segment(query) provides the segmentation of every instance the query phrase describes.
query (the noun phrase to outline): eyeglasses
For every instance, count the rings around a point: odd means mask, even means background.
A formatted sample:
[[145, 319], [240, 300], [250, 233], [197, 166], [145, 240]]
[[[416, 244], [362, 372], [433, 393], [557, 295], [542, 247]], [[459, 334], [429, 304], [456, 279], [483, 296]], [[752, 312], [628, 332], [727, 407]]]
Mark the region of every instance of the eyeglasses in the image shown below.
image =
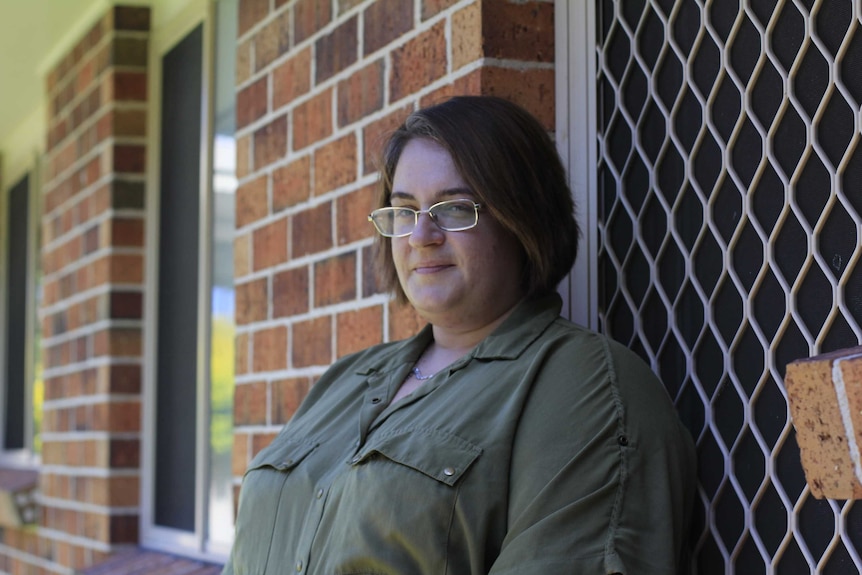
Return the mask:
[[368, 218], [374, 225], [378, 233], [386, 237], [402, 237], [410, 235], [414, 230], [418, 222], [419, 215], [427, 213], [438, 228], [445, 231], [462, 231], [475, 227], [478, 222], [478, 214], [481, 204], [465, 199], [455, 199], [437, 203], [425, 210], [416, 210], [406, 207], [384, 207], [372, 211]]

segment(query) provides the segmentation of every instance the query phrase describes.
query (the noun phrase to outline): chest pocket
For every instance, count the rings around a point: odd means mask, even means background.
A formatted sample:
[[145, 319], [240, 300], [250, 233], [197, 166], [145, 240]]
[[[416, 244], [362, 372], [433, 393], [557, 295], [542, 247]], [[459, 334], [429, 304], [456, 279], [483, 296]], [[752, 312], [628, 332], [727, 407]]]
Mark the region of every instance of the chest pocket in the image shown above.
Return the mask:
[[257, 454], [246, 471], [246, 475], [252, 471], [264, 468], [269, 468], [279, 471], [289, 471], [298, 465], [316, 448], [318, 444], [309, 442], [276, 438], [274, 442]]
[[481, 448], [461, 438], [438, 430], [417, 428], [391, 431], [372, 437], [366, 446], [353, 461], [353, 465], [361, 465], [373, 457], [381, 456], [389, 460], [413, 469], [445, 485], [454, 486], [481, 454]]

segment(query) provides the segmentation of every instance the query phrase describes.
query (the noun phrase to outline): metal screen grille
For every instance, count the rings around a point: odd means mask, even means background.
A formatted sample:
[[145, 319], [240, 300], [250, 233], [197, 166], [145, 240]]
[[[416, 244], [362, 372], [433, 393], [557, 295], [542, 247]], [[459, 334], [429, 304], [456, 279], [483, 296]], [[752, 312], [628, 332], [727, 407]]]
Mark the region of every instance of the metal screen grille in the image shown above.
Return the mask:
[[862, 343], [862, 120], [862, 26], [859, 0], [599, 0], [596, 5], [600, 328], [642, 354], [661, 375], [698, 445], [700, 487], [694, 539], [695, 569], [700, 574], [820, 573], [845, 574], [862, 572], [862, 503], [813, 499], [806, 485], [782, 382], [786, 364], [794, 359]]

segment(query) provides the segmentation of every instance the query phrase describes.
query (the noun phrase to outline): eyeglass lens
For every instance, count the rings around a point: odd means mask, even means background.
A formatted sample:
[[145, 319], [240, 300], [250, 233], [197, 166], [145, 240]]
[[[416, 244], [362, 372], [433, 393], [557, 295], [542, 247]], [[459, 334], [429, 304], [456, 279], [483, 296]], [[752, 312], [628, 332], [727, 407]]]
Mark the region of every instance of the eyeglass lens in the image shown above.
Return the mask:
[[[427, 212], [437, 226], [446, 231], [459, 231], [471, 228], [476, 225], [478, 218], [477, 208], [473, 201], [467, 200], [451, 200], [438, 203], [431, 207]], [[411, 208], [402, 208], [394, 207], [380, 209], [373, 212], [371, 218], [380, 232], [386, 235], [403, 236], [412, 233], [418, 221], [418, 216], [424, 211], [418, 211]]]

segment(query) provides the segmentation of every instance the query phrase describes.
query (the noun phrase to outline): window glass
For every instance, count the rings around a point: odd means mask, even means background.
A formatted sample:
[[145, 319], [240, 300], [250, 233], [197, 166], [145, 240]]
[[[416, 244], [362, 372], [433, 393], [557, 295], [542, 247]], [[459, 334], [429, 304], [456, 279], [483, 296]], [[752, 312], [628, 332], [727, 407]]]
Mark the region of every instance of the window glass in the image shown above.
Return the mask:
[[41, 324], [37, 315], [42, 299], [41, 268], [39, 264], [40, 235], [34, 231], [32, 212], [34, 207], [32, 178], [28, 175], [23, 177], [8, 191], [5, 215], [0, 230], [6, 232], [6, 272], [0, 293], [5, 297], [5, 315], [0, 332], [5, 334], [4, 349], [0, 356], [3, 360], [2, 373], [5, 386], [0, 392], [1, 403], [0, 418], [2, 425], [0, 451], [23, 453], [25, 458], [41, 454], [41, 432], [43, 392], [41, 338]]

